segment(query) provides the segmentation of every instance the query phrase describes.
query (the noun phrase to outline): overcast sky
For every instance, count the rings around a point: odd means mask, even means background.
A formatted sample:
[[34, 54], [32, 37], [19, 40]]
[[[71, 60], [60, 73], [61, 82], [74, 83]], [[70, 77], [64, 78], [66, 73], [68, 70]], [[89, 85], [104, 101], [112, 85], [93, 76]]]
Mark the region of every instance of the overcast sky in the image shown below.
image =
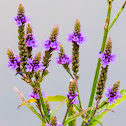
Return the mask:
[[[0, 0], [0, 44], [1, 42], [0, 51], [0, 58], [2, 63], [0, 63], [0, 86], [1, 84], [0, 93], [0, 126], [40, 126], [41, 124], [40, 120], [29, 110], [24, 106], [18, 110], [17, 107], [21, 102], [18, 97], [13, 88], [15, 86], [20, 90], [27, 99], [27, 94], [32, 90], [30, 86], [20, 79], [20, 76], [14, 77], [15, 72], [6, 67], [8, 60], [6, 53], [8, 48], [12, 49], [16, 55], [18, 52], [18, 35], [17, 31], [18, 29], [14, 22], [10, 18], [17, 14], [17, 11], [19, 3], [22, 3], [25, 8], [26, 15], [31, 18], [31, 26], [32, 24], [34, 34], [40, 43], [40, 50], [34, 51], [34, 54], [42, 50], [42, 56], [44, 51], [41, 46], [41, 42], [49, 37], [51, 31], [56, 24], [60, 25], [59, 26], [59, 35], [58, 40], [63, 44], [66, 53], [71, 54], [71, 44], [66, 41], [68, 33], [73, 31], [74, 24], [77, 18], [81, 21], [81, 31], [85, 33], [88, 42], [80, 47], [80, 70], [79, 72], [80, 76], [79, 85], [83, 108], [87, 108], [88, 103], [92, 86], [93, 79], [97, 62], [97, 55], [100, 50], [104, 29], [105, 20], [107, 12], [107, 0]], [[113, 44], [113, 53], [117, 53], [117, 59], [116, 63], [109, 66], [108, 79], [105, 87], [112, 86], [119, 79], [121, 83], [120, 89], [125, 88], [126, 90], [126, 10], [125, 8], [117, 21], [112, 28], [109, 34], [111, 37]], [[45, 91], [47, 95], [66, 95], [68, 89], [68, 85], [70, 77], [63, 68], [59, 64], [58, 66], [54, 65], [55, 58], [58, 56], [56, 52], [54, 52], [52, 58], [49, 68], [50, 73], [43, 82], [42, 87]], [[126, 107], [126, 102], [124, 102], [118, 106], [114, 109], [115, 113], [109, 112], [102, 120], [104, 126], [125, 126]], [[125, 0], [114, 0], [113, 5], [111, 18], [112, 20], [119, 10]], [[65, 104], [56, 114], [59, 121], [62, 121], [63, 117], [65, 113]], [[81, 118], [78, 118], [78, 126], [80, 126]], [[52, 110], [56, 104], [51, 103]]]

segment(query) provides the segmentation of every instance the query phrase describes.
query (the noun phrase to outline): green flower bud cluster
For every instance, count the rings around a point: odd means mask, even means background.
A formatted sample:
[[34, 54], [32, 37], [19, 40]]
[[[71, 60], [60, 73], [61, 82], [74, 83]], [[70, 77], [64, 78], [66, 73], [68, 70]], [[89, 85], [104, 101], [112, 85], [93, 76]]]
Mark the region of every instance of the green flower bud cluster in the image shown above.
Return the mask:
[[[78, 75], [77, 74], [79, 70], [79, 45], [75, 42], [71, 43], [73, 44], [72, 53], [72, 61], [73, 59], [72, 64], [72, 68], [74, 76], [78, 78]], [[74, 34], [79, 35], [80, 31], [80, 27], [81, 27], [79, 20], [77, 19], [75, 23], [74, 30]]]
[[[28, 52], [27, 47], [25, 41], [25, 32], [24, 31], [25, 23], [24, 23], [19, 27], [18, 28], [19, 37], [18, 35], [19, 42], [18, 43], [19, 46], [18, 47], [20, 52], [19, 53], [21, 63], [22, 69], [22, 73], [26, 73], [25, 68], [26, 70], [25, 65], [27, 64], [26, 61], [28, 57]], [[19, 16], [22, 15], [24, 16], [24, 8], [21, 3], [20, 5], [19, 3], [18, 14]]]

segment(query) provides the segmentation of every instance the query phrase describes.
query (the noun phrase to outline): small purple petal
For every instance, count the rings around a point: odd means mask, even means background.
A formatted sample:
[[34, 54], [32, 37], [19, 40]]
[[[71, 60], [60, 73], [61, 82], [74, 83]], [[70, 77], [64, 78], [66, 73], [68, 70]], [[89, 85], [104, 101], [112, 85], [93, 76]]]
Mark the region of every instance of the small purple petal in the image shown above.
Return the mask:
[[25, 61], [29, 64], [33, 63], [31, 62], [33, 61], [29, 58]]
[[26, 72], [32, 72], [33, 67], [30, 63], [29, 65], [25, 65], [26, 69]]

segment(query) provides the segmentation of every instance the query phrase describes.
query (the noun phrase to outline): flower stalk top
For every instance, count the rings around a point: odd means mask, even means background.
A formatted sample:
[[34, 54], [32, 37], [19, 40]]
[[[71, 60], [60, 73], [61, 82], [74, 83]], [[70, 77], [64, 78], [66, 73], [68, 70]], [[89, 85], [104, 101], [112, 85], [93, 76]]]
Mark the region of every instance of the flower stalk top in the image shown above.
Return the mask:
[[43, 57], [43, 63], [46, 69], [49, 65], [50, 60], [51, 61], [50, 59], [52, 54], [51, 55], [52, 51], [56, 50], [59, 51], [60, 49], [59, 48], [59, 44], [60, 44], [57, 40], [58, 35], [59, 31], [59, 28], [57, 24], [53, 29], [49, 38], [49, 39], [44, 41], [43, 43], [42, 41], [42, 44], [45, 50], [45, 55]]
[[77, 19], [75, 23], [74, 30], [74, 32], [73, 33], [69, 33], [68, 36], [68, 37], [67, 41], [72, 42], [74, 42], [78, 45], [82, 45], [82, 44], [87, 42], [86, 35], [85, 37], [84, 33], [81, 33], [80, 28], [81, 26], [79, 20]]
[[61, 43], [57, 41], [58, 34], [59, 32], [59, 28], [57, 24], [53, 29], [51, 34], [48, 40], [45, 40], [42, 44], [45, 50], [46, 51], [53, 50], [51, 51], [55, 50], [59, 51], [59, 47], [57, 46]]
[[15, 22], [16, 20], [16, 25], [19, 27], [23, 25], [24, 24], [29, 21], [29, 18], [26, 16], [25, 15], [24, 6], [23, 8], [22, 4], [19, 4], [18, 12], [17, 16], [14, 17]]
[[37, 47], [36, 42], [36, 40], [33, 34], [32, 28], [30, 24], [28, 24], [26, 28], [26, 32], [25, 41], [28, 51], [29, 55], [29, 59], [32, 55], [31, 53], [32, 51], [32, 49]]
[[[77, 87], [77, 79], [75, 78], [74, 80], [70, 80], [69, 87], [69, 91], [67, 95], [68, 98], [72, 104], [78, 104], [78, 101], [75, 99], [78, 95], [77, 91], [76, 93]], [[73, 101], [73, 102], [72, 103], [72, 101]]]
[[111, 63], [115, 63], [116, 58], [116, 54], [112, 54], [112, 44], [110, 36], [109, 38], [106, 45], [105, 49], [103, 53], [101, 51], [98, 56], [102, 61], [101, 62], [101, 63], [103, 67], [104, 68]]
[[108, 87], [106, 95], [107, 99], [108, 98], [107, 102], [109, 102], [110, 106], [113, 102], [114, 104], [116, 99], [117, 101], [117, 99], [122, 97], [118, 90], [119, 90], [120, 82], [121, 81], [117, 81], [117, 83], [116, 81], [112, 88]]
[[60, 46], [59, 56], [60, 57], [56, 58], [56, 64], [60, 64], [65, 65], [65, 64], [69, 65], [72, 61], [72, 56], [71, 56], [67, 54], [65, 54], [64, 50], [62, 45], [60, 43], [59, 48]]

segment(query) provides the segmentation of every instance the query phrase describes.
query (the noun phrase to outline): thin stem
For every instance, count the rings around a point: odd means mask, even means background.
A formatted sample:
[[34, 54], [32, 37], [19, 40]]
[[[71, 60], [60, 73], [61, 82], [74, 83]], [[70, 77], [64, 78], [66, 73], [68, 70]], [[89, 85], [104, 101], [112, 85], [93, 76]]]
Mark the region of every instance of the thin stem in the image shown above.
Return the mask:
[[98, 106], [98, 110], [99, 109], [105, 106], [108, 102], [103, 102], [105, 103], [100, 106]]
[[99, 99], [96, 103], [96, 106], [93, 113], [91, 117], [94, 116], [98, 108], [98, 105], [100, 101]]
[[43, 117], [43, 121], [45, 124], [45, 118], [42, 112], [40, 100], [38, 98], [37, 102], [38, 108], [40, 112], [42, 119]]
[[[108, 5], [108, 10], [107, 14], [106, 21], [104, 28], [104, 34], [102, 43], [101, 50], [103, 53], [105, 46], [108, 33], [108, 29], [110, 20], [110, 17], [112, 5], [112, 1], [109, 0]], [[91, 107], [93, 103], [95, 93], [97, 81], [98, 77], [101, 64], [100, 65], [100, 61], [102, 60], [98, 59], [96, 70], [93, 83], [92, 89], [91, 93], [88, 107]], [[88, 112], [90, 115], [91, 110], [89, 110]]]
[[79, 105], [82, 110], [82, 106], [80, 96], [78, 85], [77, 84], [77, 89], [78, 95]]
[[38, 92], [40, 99], [40, 100], [44, 113], [45, 114], [47, 123], [49, 123], [50, 120], [47, 109], [45, 105], [43, 97], [41, 91], [40, 84], [38, 85], [39, 87], [39, 91]]
[[[68, 117], [72, 115], [73, 115], [73, 110], [71, 105], [68, 112]], [[73, 121], [72, 121], [68, 123], [68, 126], [73, 126]]]
[[69, 107], [67, 107], [67, 110], [64, 117], [62, 124], [64, 124], [65, 121], [70, 108], [72, 104], [70, 103]]
[[126, 5], [126, 1], [125, 1], [121, 8], [115, 17], [112, 22], [109, 26], [108, 31], [109, 31], [116, 21], [125, 7]]

